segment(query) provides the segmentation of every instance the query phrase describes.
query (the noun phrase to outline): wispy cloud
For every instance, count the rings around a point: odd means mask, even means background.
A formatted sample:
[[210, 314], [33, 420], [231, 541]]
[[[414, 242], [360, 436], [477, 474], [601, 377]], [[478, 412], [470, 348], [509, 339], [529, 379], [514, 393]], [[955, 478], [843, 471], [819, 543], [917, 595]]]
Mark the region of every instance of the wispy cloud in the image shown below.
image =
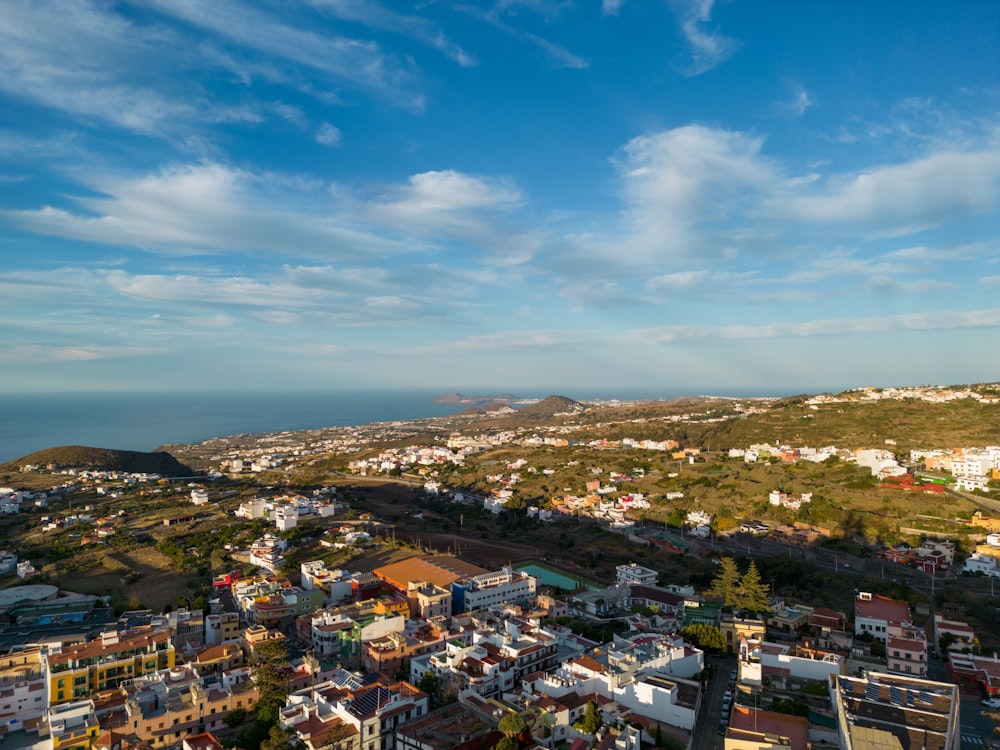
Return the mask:
[[360, 251], [384, 256], [405, 249], [394, 241], [357, 229], [347, 217], [331, 217], [328, 201], [318, 201], [315, 184], [273, 174], [250, 172], [215, 163], [175, 166], [147, 176], [91, 175], [90, 188], [106, 197], [75, 199], [79, 212], [51, 206], [38, 209], [5, 212], [10, 221], [34, 232], [111, 245], [122, 245], [171, 254], [268, 250], [284, 254], [291, 244], [307, 257], [353, 257]]
[[403, 34], [414, 38], [440, 51], [450, 59], [464, 67], [468, 67], [477, 64], [475, 57], [449, 38], [436, 24], [418, 16], [401, 14], [387, 8], [381, 3], [374, 0], [310, 0], [312, 5], [329, 13], [339, 19], [359, 23], [372, 28]]
[[902, 331], [926, 331], [1000, 327], [1000, 308], [967, 311], [938, 311], [852, 319], [848, 318], [818, 320], [795, 323], [782, 322], [763, 325], [740, 325], [718, 326], [680, 325], [634, 330], [635, 335], [661, 343], [687, 339], [737, 339], [742, 340], [880, 333]]
[[424, 107], [423, 95], [415, 89], [415, 72], [411, 65], [386, 53], [373, 41], [317, 32], [293, 26], [272, 15], [231, 0], [168, 2], [164, 0], [149, 0], [163, 13], [196, 25], [232, 42], [267, 55], [333, 76], [335, 80], [353, 87], [378, 92], [401, 105], [418, 110]]
[[[589, 61], [571, 51], [565, 47], [539, 34], [516, 27], [506, 21], [503, 14], [507, 6], [501, 3], [491, 10], [485, 11], [475, 6], [467, 5], [459, 6], [462, 10], [490, 24], [496, 28], [516, 38], [529, 43], [544, 51], [552, 66], [558, 68], [585, 69], [590, 67]], [[541, 5], [534, 10], [543, 10], [549, 6]]]
[[806, 221], [848, 223], [853, 230], [892, 236], [910, 234], [961, 216], [973, 215], [994, 208], [1000, 188], [1000, 148], [993, 147], [976, 151], [940, 151], [905, 163], [882, 166], [855, 174], [837, 175], [818, 186], [814, 194], [786, 200], [777, 210]]
[[622, 6], [623, 6], [626, 0], [602, 0], [601, 10], [603, 15], [618, 15]]
[[791, 90], [789, 98], [779, 102], [774, 105], [774, 112], [777, 117], [788, 119], [795, 119], [803, 116], [808, 109], [816, 103], [809, 91], [799, 83], [795, 83], [790, 86]]
[[63, 344], [49, 345], [25, 342], [0, 342], [0, 361], [11, 363], [22, 363], [26, 361], [43, 362], [75, 362], [133, 357], [144, 357], [152, 354], [161, 353], [166, 350], [160, 347], [140, 346], [125, 346], [82, 344], [73, 345]]
[[340, 130], [328, 122], [322, 122], [316, 132], [316, 139], [320, 144], [331, 147], [336, 147], [341, 145], [341, 139], [342, 135]]
[[691, 77], [697, 76], [716, 68], [730, 58], [740, 46], [739, 41], [712, 30], [709, 25], [715, 0], [668, 0], [668, 4], [679, 22], [682, 33], [688, 45], [688, 54], [680, 66], [680, 71], [683, 75]]

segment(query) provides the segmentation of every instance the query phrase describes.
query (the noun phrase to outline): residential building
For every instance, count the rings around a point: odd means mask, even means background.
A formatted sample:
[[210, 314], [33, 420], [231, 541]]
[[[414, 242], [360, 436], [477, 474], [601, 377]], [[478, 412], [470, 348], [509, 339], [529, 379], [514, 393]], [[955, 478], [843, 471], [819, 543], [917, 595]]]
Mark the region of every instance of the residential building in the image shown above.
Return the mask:
[[[352, 681], [349, 674], [290, 695], [279, 719], [280, 725], [295, 731], [312, 730], [320, 724], [324, 734], [341, 737], [345, 747], [355, 750], [394, 750], [397, 729], [428, 713], [429, 700], [427, 695], [406, 682], [363, 685], [357, 676]], [[316, 734], [309, 734], [311, 747], [316, 745]]]
[[0, 657], [0, 722], [0, 726], [9, 725], [12, 720], [27, 722], [38, 719], [44, 715], [48, 707], [46, 696], [46, 681], [40, 647], [35, 645], [18, 648]]
[[225, 672], [218, 678], [211, 678], [211, 682], [200, 677], [193, 668], [180, 666], [139, 677], [122, 686], [121, 691], [126, 697], [124, 728], [138, 738], [157, 748], [175, 747], [187, 738], [194, 737], [206, 731], [217, 731], [225, 726], [225, 718], [233, 710], [241, 709], [250, 712], [258, 699], [257, 687], [251, 679], [249, 668], [243, 667]]
[[78, 749], [89, 750], [100, 733], [100, 729], [93, 700], [86, 699], [53, 706], [48, 709], [39, 728], [39, 736], [48, 738], [52, 750], [69, 750]]
[[842, 654], [803, 645], [752, 639], [742, 639], [738, 653], [739, 675], [741, 683], [757, 686], [763, 685], [765, 678], [773, 685], [783, 683], [788, 680], [828, 681], [829, 675], [846, 673], [846, 661]]
[[429, 619], [437, 617], [450, 617], [452, 610], [452, 593], [450, 589], [439, 586], [433, 583], [426, 582], [410, 581], [407, 593], [407, 599], [410, 611], [410, 616], [416, 618]]
[[657, 571], [637, 564], [633, 562], [626, 564], [616, 566], [616, 583], [621, 584], [635, 584], [649, 586], [654, 586], [658, 585], [659, 575]]
[[240, 624], [240, 619], [238, 613], [228, 612], [207, 615], [204, 619], [205, 636], [204, 641], [207, 646], [215, 646], [240, 641], [243, 635], [243, 629]]
[[54, 648], [42, 657], [46, 670], [48, 702], [53, 706], [87, 697], [96, 691], [115, 688], [126, 681], [147, 673], [174, 666], [176, 657], [170, 634], [165, 630], [133, 630], [122, 633], [107, 631], [94, 641]]
[[506, 602], [524, 601], [534, 596], [536, 592], [536, 578], [527, 573], [506, 566], [498, 571], [484, 573], [470, 577], [456, 580], [451, 585], [453, 611], [457, 613], [481, 609]]
[[734, 706], [730, 718], [730, 722], [725, 735], [724, 746], [725, 750], [808, 750], [811, 746], [809, 739], [809, 722], [807, 718], [741, 706]]
[[959, 714], [959, 690], [957, 685], [877, 672], [867, 672], [862, 676], [836, 675], [831, 678], [831, 702], [836, 715], [840, 750], [879, 750], [887, 747], [920, 748], [924, 750], [961, 750], [961, 736]]
[[474, 750], [493, 747], [503, 736], [491, 723], [462, 703], [453, 703], [403, 725], [396, 731], [395, 750]]
[[866, 592], [859, 592], [855, 599], [855, 635], [870, 635], [885, 643], [891, 635], [903, 637], [903, 628], [911, 628], [913, 624], [909, 607], [906, 602]]
[[323, 561], [311, 561], [300, 564], [301, 587], [306, 590], [319, 590], [323, 592], [325, 600], [324, 606], [335, 604], [350, 598], [352, 594], [353, 579], [351, 573], [340, 569], [332, 570], [328, 569]]

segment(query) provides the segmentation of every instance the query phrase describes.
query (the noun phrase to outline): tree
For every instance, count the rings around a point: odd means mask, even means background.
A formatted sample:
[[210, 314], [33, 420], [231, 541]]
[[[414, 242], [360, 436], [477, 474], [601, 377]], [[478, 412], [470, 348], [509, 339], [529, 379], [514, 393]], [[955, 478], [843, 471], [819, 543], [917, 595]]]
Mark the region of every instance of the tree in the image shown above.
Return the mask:
[[725, 641], [721, 631], [718, 626], [701, 623], [695, 623], [684, 628], [681, 632], [682, 636], [704, 650], [711, 651], [722, 651], [725, 647]]
[[260, 750], [305, 750], [304, 744], [292, 730], [288, 729], [283, 729], [277, 724], [271, 727], [268, 738], [263, 741], [260, 746]]
[[508, 737], [514, 738], [518, 737], [527, 730], [527, 725], [522, 716], [516, 712], [510, 711], [501, 718], [498, 724], [498, 730]]
[[730, 557], [725, 557], [721, 559], [719, 570], [709, 589], [709, 593], [722, 599], [725, 606], [732, 606], [736, 603], [741, 583], [740, 574], [734, 559]]
[[258, 699], [255, 709], [255, 716], [258, 721], [267, 726], [271, 726], [277, 723], [280, 710], [284, 707], [288, 693], [288, 678], [285, 669], [288, 662], [288, 644], [282, 639], [276, 639], [265, 642], [255, 649], [252, 664], [255, 679], [258, 689]]
[[431, 671], [426, 671], [417, 684], [418, 689], [425, 693], [430, 697], [432, 702], [435, 703], [440, 699], [440, 679], [437, 674]]
[[512, 737], [504, 736], [493, 746], [492, 750], [519, 750], [520, 745], [517, 740]]
[[769, 606], [769, 593], [767, 588], [761, 581], [759, 572], [754, 561], [751, 561], [746, 573], [741, 577], [736, 603], [740, 609], [756, 612], [768, 610]]
[[224, 722], [229, 729], [234, 729], [245, 722], [247, 714], [246, 708], [239, 707], [232, 710], [224, 716]]
[[578, 730], [584, 733], [592, 735], [599, 731], [603, 724], [603, 719], [600, 710], [595, 701], [591, 700], [588, 704], [587, 710], [585, 715], [578, 723]]

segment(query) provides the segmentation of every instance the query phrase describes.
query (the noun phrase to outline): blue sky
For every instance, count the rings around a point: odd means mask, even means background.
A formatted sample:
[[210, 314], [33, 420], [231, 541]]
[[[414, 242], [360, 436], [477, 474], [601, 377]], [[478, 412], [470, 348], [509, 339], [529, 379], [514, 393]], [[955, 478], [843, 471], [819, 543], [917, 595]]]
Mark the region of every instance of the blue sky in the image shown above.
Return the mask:
[[8, 0], [0, 5], [0, 377], [5, 391], [435, 388], [661, 393], [817, 390], [869, 385], [995, 381], [1000, 370], [1000, 3], [635, 0], [380, 3], [376, 0], [147, 0], [143, 2]]

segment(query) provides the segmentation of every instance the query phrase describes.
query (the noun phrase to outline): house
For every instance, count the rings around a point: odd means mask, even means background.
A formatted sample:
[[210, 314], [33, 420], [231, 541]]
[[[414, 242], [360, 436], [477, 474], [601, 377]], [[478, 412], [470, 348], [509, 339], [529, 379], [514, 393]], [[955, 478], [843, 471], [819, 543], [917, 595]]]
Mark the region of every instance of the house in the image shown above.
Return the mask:
[[658, 585], [659, 575], [657, 571], [637, 564], [633, 562], [626, 564], [616, 566], [616, 584], [636, 584], [650, 586]]
[[868, 750], [874, 747], [915, 747], [915, 742], [927, 750], [959, 750], [961, 743], [961, 728], [959, 718], [959, 689], [957, 685], [904, 676], [868, 671], [861, 677], [850, 675], [832, 675], [830, 683], [831, 701], [836, 717], [840, 750]]

